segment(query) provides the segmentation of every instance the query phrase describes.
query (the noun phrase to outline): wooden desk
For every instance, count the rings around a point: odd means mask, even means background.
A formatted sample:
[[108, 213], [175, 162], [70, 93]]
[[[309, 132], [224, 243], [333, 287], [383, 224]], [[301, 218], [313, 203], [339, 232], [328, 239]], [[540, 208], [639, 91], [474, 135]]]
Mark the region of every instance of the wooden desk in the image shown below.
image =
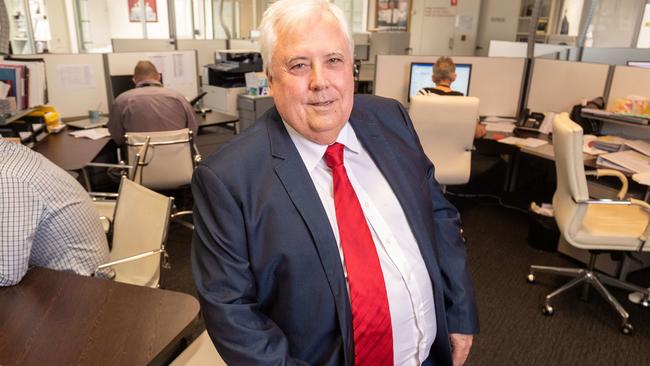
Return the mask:
[[208, 134], [200, 134], [195, 137], [195, 144], [199, 152], [203, 158], [206, 158], [217, 150], [220, 146], [234, 138], [235, 136], [234, 134], [222, 133], [210, 133]]
[[35, 145], [34, 150], [40, 153], [57, 165], [65, 170], [72, 171], [76, 171], [81, 169], [94, 159], [98, 154], [110, 140], [110, 136], [97, 140], [93, 140], [85, 138], [76, 138], [69, 135], [70, 129], [67, 127], [56, 134], [51, 134]]
[[17, 286], [0, 288], [0, 365], [129, 365], [165, 364], [169, 354], [198, 313], [199, 307], [197, 300], [187, 294], [136, 286], [40, 268], [30, 270]]

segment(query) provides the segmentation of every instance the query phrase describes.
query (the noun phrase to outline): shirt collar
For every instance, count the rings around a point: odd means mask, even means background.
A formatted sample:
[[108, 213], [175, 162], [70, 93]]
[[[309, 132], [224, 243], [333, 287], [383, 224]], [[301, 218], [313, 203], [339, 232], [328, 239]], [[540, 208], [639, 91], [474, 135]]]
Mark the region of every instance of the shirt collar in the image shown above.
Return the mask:
[[[308, 171], [311, 172], [323, 158], [328, 145], [318, 144], [304, 137], [283, 120], [283, 123], [299, 153]], [[338, 135], [336, 142], [343, 144], [347, 150], [355, 154], [359, 154], [361, 151], [361, 145], [354, 130], [350, 125], [347, 121]]]
[[140, 81], [136, 85], [136, 87], [147, 86], [162, 86], [162, 83], [156, 80], [152, 79], [148, 79]]

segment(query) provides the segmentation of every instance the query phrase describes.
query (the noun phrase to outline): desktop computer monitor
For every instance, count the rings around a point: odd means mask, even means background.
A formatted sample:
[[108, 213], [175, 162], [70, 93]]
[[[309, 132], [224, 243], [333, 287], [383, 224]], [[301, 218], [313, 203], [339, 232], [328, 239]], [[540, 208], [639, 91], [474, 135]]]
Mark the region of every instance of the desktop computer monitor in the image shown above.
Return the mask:
[[650, 61], [628, 61], [626, 62], [627, 66], [637, 67], [646, 68], [650, 68]]
[[[415, 95], [416, 95], [419, 90], [425, 87], [431, 87], [435, 86], [432, 80], [434, 65], [433, 63], [411, 63], [408, 94], [408, 100], [410, 103], [410, 98]], [[462, 93], [467, 96], [469, 92], [469, 88], [472, 64], [456, 64], [456, 80], [452, 83], [451, 88]]]
[[[133, 75], [111, 75], [111, 83], [113, 98], [117, 98], [121, 94], [131, 89], [135, 88], [135, 84], [133, 82]], [[163, 82], [163, 78], [161, 74], [161, 83]]]

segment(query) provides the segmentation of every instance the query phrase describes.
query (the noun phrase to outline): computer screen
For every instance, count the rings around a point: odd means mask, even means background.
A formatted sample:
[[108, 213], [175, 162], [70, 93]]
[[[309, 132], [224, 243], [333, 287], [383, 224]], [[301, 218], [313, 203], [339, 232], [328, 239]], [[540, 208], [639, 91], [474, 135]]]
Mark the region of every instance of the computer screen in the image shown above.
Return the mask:
[[[415, 95], [416, 95], [419, 90], [426, 87], [434, 87], [435, 85], [432, 80], [432, 76], [434, 67], [434, 63], [411, 63], [408, 96], [408, 100], [410, 103], [410, 98]], [[463, 93], [464, 95], [468, 95], [471, 75], [471, 64], [456, 64], [456, 80], [451, 84], [451, 89]]]
[[[133, 81], [133, 75], [111, 75], [111, 82], [113, 98], [115, 98], [124, 92], [129, 90], [135, 88], [135, 85]], [[163, 82], [163, 78], [161, 74], [161, 83]]]
[[627, 61], [627, 66], [637, 67], [646, 68], [650, 68], [650, 61]]

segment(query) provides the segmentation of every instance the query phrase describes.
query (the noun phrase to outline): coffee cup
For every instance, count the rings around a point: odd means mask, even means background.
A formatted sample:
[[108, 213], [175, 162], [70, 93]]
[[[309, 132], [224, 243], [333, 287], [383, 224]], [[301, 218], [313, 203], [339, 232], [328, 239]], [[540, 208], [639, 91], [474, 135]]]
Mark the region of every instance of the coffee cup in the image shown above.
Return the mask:
[[89, 110], [88, 113], [89, 118], [92, 119], [96, 119], [100, 117], [101, 115], [101, 111], [95, 110]]

